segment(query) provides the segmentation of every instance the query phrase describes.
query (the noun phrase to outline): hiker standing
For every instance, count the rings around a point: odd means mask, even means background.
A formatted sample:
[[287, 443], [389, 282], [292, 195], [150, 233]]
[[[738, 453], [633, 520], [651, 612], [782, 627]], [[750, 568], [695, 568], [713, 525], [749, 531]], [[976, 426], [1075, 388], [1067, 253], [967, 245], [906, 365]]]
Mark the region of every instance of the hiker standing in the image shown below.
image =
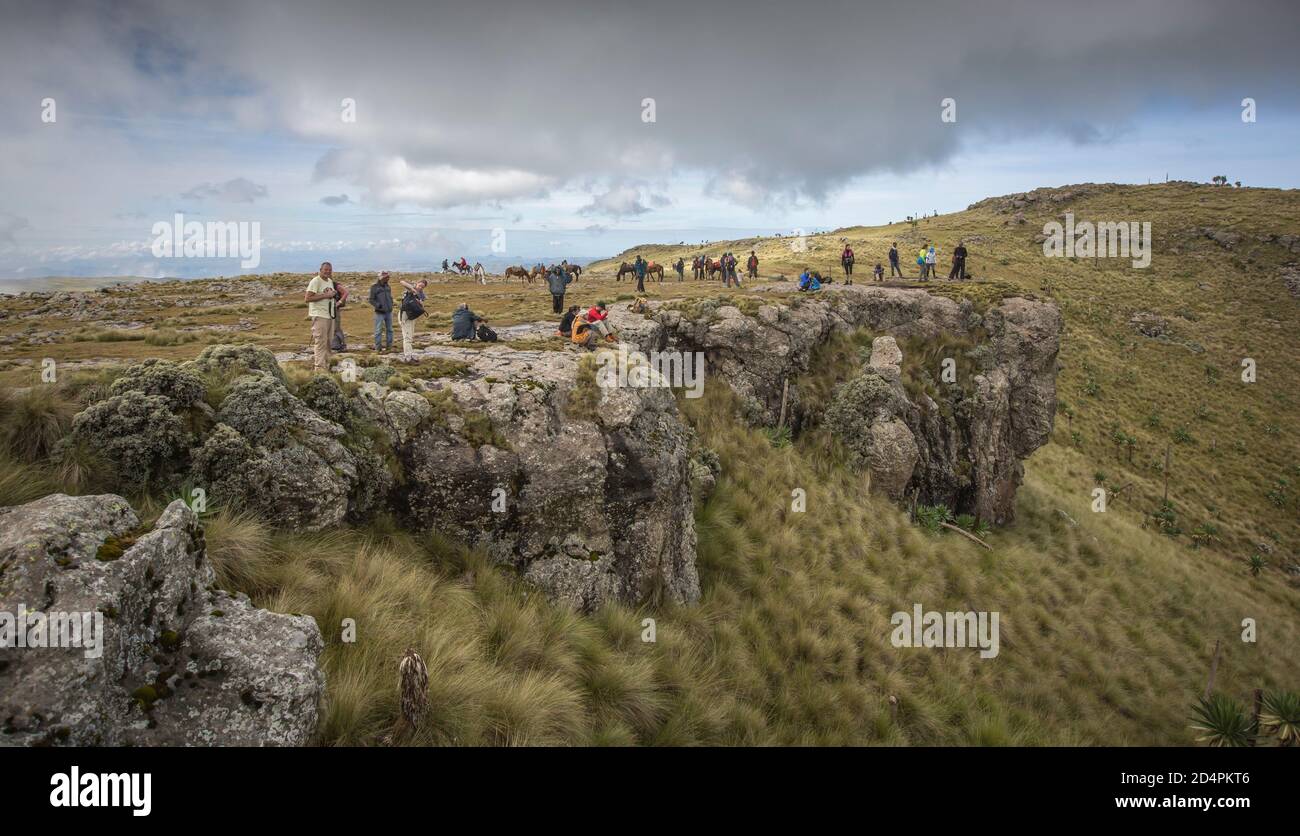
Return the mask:
[[963, 280], [966, 276], [965, 265], [967, 251], [962, 241], [959, 241], [953, 253], [953, 261], [952, 268], [949, 275], [949, 279]]
[[927, 277], [926, 254], [928, 253], [924, 244], [918, 252], [916, 262], [920, 269], [920, 280], [925, 281]]
[[393, 304], [389, 272], [383, 270], [369, 291], [368, 301], [374, 312], [373, 336], [376, 353], [391, 351], [393, 340], [392, 316]]
[[679, 277], [679, 282], [684, 282], [684, 258], [680, 256], [674, 266], [675, 271]]
[[405, 289], [399, 313], [399, 323], [402, 336], [404, 357], [408, 357], [413, 354], [413, 341], [415, 330], [415, 321], [424, 314], [425, 288], [428, 282], [422, 279], [413, 285], [401, 279], [400, 283]]
[[926, 251], [924, 258], [927, 276], [931, 279], [937, 279], [937, 257], [936, 248], [931, 244]]
[[331, 344], [334, 319], [334, 307], [336, 292], [332, 280], [332, 265], [328, 262], [323, 262], [318, 273], [311, 279], [305, 291], [304, 299], [308, 306], [308, 316], [311, 320], [311, 328], [313, 351], [313, 370], [318, 373], [329, 373]]
[[751, 253], [747, 261], [747, 277], [751, 279], [757, 279], [758, 275], [758, 269], [759, 261], [756, 255], [755, 251], [751, 250]]
[[552, 268], [547, 274], [547, 284], [553, 300], [553, 313], [560, 314], [564, 309], [563, 304], [567, 286], [572, 280], [571, 275], [562, 267], [557, 266]]
[[634, 271], [637, 277], [637, 292], [645, 292], [644, 282], [647, 270], [647, 262], [638, 254], [634, 263]]
[[896, 242], [893, 242], [889, 251], [888, 258], [890, 265], [890, 279], [896, 274], [901, 278], [903, 275], [899, 262], [899, 255]]
[[846, 243], [845, 247], [841, 255], [841, 261], [845, 276], [851, 284], [851, 277], [853, 272], [854, 258], [854, 253], [850, 246]]

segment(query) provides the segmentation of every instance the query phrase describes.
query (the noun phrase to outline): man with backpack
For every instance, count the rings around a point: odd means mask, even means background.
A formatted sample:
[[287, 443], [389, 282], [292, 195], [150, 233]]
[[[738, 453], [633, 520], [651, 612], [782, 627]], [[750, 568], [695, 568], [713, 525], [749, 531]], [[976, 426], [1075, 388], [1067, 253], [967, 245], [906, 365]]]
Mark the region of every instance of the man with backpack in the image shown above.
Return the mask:
[[415, 321], [425, 314], [423, 304], [427, 282], [423, 279], [412, 285], [403, 280], [399, 281], [405, 289], [399, 313], [399, 321], [403, 342], [403, 353], [406, 358], [413, 354], [413, 341], [415, 330]]
[[888, 258], [890, 265], [890, 279], [896, 275], [901, 278], [903, 274], [901, 270], [899, 259], [899, 255], [896, 242], [893, 242], [889, 251]]
[[548, 287], [553, 299], [553, 313], [560, 314], [564, 309], [563, 304], [567, 286], [574, 279], [562, 265], [554, 265], [546, 275]]
[[373, 334], [376, 354], [392, 350], [393, 336], [392, 318], [393, 300], [390, 285], [390, 273], [384, 270], [369, 290], [368, 301], [374, 312]]
[[323, 262], [318, 273], [310, 280], [305, 292], [304, 299], [308, 306], [308, 316], [311, 321], [311, 328], [313, 351], [313, 370], [318, 373], [329, 373], [332, 334], [334, 322], [334, 305], [337, 293], [332, 280], [332, 265], [328, 262]]
[[747, 261], [747, 278], [754, 279], [758, 279], [758, 271], [759, 261], [756, 255], [755, 251], [751, 250], [751, 253]]
[[679, 282], [684, 282], [684, 269], [685, 265], [683, 257], [680, 257], [674, 265], [674, 269], [679, 277]]

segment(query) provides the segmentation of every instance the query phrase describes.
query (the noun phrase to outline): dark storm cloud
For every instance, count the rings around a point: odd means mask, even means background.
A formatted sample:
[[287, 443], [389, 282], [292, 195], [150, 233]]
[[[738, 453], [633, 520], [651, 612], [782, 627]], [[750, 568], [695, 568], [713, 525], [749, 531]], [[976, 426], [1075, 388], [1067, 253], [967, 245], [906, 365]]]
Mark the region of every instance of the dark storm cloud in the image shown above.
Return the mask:
[[[1235, 120], [1243, 96], [1258, 99], [1262, 113], [1295, 112], [1300, 55], [1294, 47], [1300, 8], [1295, 2], [1184, 0], [1061, 2], [994, 0], [983, 2], [634, 2], [402, 3], [236, 2], [219, 3], [29, 4], [7, 16], [0, 52], [8, 105], [62, 92], [84, 110], [166, 113], [328, 144], [314, 174], [317, 181], [352, 185], [366, 202], [440, 207], [539, 195], [574, 181], [604, 181], [608, 207], [593, 199], [593, 214], [642, 213], [649, 198], [628, 199], [621, 181], [694, 173], [718, 196], [751, 203], [821, 199], [858, 174], [906, 171], [949, 159], [964, 144], [1047, 134], [1078, 143], [1106, 142], [1154, 107], [1191, 107]], [[956, 100], [956, 124], [940, 123], [941, 99]], [[344, 98], [355, 101], [356, 122], [340, 118]], [[654, 99], [654, 122], [642, 121], [645, 98]]]

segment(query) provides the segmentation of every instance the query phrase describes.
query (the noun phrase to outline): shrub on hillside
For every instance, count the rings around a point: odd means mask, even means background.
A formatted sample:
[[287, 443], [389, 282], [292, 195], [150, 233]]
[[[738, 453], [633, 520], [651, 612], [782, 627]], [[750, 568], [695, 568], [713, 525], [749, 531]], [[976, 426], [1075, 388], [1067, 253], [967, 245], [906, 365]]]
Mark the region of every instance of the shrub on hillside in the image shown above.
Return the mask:
[[180, 418], [172, 412], [170, 403], [165, 397], [136, 391], [127, 391], [94, 404], [76, 415], [72, 423], [71, 434], [65, 443], [69, 445], [84, 443], [87, 449], [103, 459], [112, 468], [119, 483], [129, 488], [140, 489], [172, 473], [185, 457], [189, 436]]
[[112, 383], [109, 389], [110, 395], [119, 395], [129, 391], [134, 391], [166, 398], [174, 410], [186, 409], [203, 398], [205, 391], [205, 382], [196, 372], [168, 360], [152, 358], [141, 363], [130, 366]]
[[353, 407], [334, 378], [325, 374], [316, 374], [298, 389], [298, 397], [310, 408], [323, 417], [336, 423], [345, 424], [353, 417]]
[[273, 353], [262, 347], [249, 344], [221, 344], [209, 346], [203, 350], [197, 358], [185, 365], [202, 375], [230, 373], [241, 374], [251, 371], [258, 371], [270, 375], [283, 384], [284, 375]]
[[266, 375], [252, 374], [235, 379], [223, 401], [217, 416], [220, 422], [228, 425], [254, 445], [261, 443], [270, 436], [287, 433], [293, 425], [294, 416], [297, 411], [295, 399], [279, 381]]

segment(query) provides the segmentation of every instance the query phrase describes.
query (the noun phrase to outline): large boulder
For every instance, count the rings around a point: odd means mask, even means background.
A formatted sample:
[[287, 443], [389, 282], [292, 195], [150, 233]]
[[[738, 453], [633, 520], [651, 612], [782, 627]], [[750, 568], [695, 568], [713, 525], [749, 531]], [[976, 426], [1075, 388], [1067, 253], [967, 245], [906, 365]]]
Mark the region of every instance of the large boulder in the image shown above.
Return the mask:
[[[216, 589], [198, 518], [181, 500], [172, 502], [149, 532], [138, 533], [139, 520], [125, 499], [111, 495], [73, 497], [56, 493], [23, 506], [0, 508], [0, 635], [9, 639], [0, 650], [0, 745], [304, 745], [314, 738], [325, 680], [316, 663], [323, 646], [319, 629], [311, 617], [274, 614], [254, 607], [245, 596], [233, 597]], [[35, 626], [70, 619], [84, 629], [80, 646], [31, 640], [47, 632]], [[27, 647], [15, 646], [19, 618], [27, 623]]]

